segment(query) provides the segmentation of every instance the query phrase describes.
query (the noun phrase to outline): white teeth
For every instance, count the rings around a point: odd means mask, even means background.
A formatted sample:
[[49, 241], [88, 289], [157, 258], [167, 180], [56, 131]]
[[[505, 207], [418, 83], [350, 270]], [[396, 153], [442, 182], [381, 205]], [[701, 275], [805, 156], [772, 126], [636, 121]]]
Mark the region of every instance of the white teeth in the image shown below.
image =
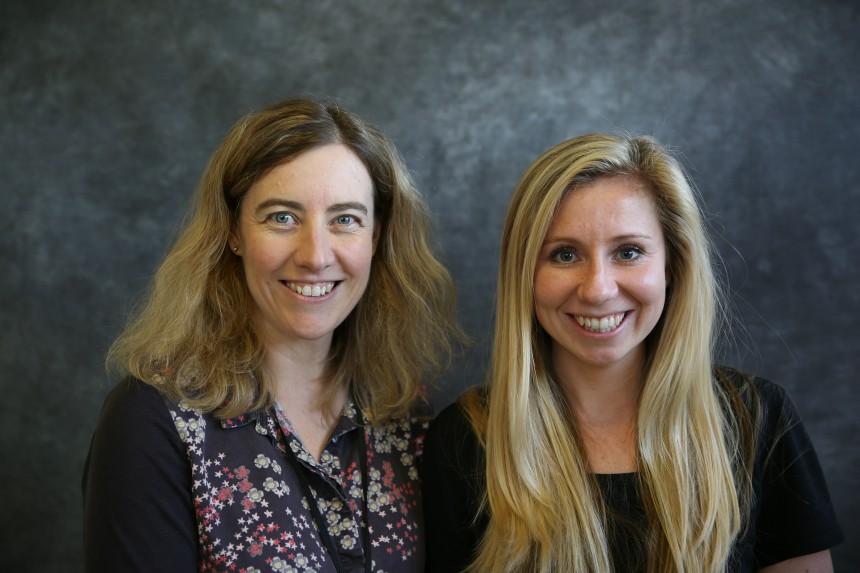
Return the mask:
[[588, 317], [577, 315], [573, 315], [579, 325], [592, 332], [607, 333], [617, 328], [623, 320], [625, 313], [619, 313], [611, 315], [605, 316], [601, 318], [593, 317]]
[[323, 296], [331, 292], [334, 286], [334, 282], [301, 285], [295, 283], [287, 282], [286, 286], [298, 294], [308, 297], [318, 297]]

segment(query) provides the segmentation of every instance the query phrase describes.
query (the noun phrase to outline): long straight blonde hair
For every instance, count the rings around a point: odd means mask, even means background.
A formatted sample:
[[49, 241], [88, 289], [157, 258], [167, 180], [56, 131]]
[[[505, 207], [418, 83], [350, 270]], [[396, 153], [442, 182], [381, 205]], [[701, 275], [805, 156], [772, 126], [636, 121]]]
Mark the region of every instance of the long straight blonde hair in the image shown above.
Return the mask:
[[549, 336], [539, 327], [534, 314], [533, 277], [540, 248], [563, 195], [597, 178], [623, 174], [636, 177], [653, 195], [666, 241], [669, 289], [663, 315], [646, 341], [647, 359], [637, 418], [637, 453], [638, 477], [649, 524], [643, 540], [650, 572], [722, 572], [741, 526], [749, 480], [745, 468], [749, 456], [740, 441], [742, 430], [715, 381], [712, 360], [719, 299], [708, 243], [694, 193], [676, 160], [651, 138], [590, 134], [566, 141], [543, 153], [527, 170], [513, 195], [502, 238], [493, 352], [488, 399], [468, 393], [462, 403], [486, 451], [486, 493], [484, 505], [490, 521], [470, 571], [606, 572], [612, 570], [605, 505], [580, 442], [569, 408], [552, 375]]
[[235, 124], [211, 158], [200, 183], [185, 226], [159, 268], [144, 304], [108, 352], [108, 366], [161, 388], [168, 395], [221, 417], [231, 417], [271, 405], [273, 398], [262, 367], [264, 350], [251, 325], [254, 303], [247, 288], [240, 259], [225, 247], [243, 196], [266, 172], [313, 148], [332, 143], [345, 144], [366, 166], [374, 185], [374, 209], [380, 233], [366, 292], [348, 318], [335, 330], [328, 363], [331, 393], [338, 387], [351, 384], [355, 398], [373, 423], [407, 413], [420, 391], [426, 370], [443, 366], [451, 350], [451, 337], [461, 338], [455, 319], [454, 286], [446, 269], [435, 259], [429, 244], [428, 213], [395, 148], [380, 131], [339, 106], [305, 99], [286, 100], [244, 117]]

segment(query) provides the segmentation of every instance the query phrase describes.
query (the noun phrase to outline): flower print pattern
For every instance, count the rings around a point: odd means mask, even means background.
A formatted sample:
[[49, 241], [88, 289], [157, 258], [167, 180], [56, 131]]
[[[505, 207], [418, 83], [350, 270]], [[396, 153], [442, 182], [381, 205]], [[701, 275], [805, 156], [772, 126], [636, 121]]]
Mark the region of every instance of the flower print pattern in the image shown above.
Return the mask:
[[[417, 529], [420, 522], [420, 486], [416, 464], [422, 454], [427, 418], [419, 416], [395, 420], [385, 425], [363, 428], [355, 405], [350, 400], [319, 460], [310, 455], [279, 407], [222, 421], [179, 403], [167, 402], [174, 425], [190, 459], [193, 496], [197, 522], [201, 572], [261, 573], [265, 572], [332, 573], [336, 570], [318, 530], [323, 526], [338, 550], [338, 561], [349, 571], [364, 571], [364, 536], [367, 531], [373, 572], [420, 571], [423, 566], [423, 541]], [[361, 447], [366, 447], [368, 473], [367, 504], [360, 463]], [[311, 499], [307, 499], [296, 469], [304, 473]], [[315, 504], [324, 523], [315, 523], [309, 503]], [[287, 456], [295, 456], [298, 466]]]

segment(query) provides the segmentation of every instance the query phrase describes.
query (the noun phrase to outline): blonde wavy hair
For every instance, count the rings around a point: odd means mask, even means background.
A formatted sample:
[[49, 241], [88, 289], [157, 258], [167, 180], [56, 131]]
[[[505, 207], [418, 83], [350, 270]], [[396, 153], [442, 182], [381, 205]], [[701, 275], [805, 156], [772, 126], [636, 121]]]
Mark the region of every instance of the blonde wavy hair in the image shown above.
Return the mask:
[[242, 197], [267, 171], [315, 147], [333, 143], [345, 144], [364, 163], [374, 184], [374, 205], [379, 235], [367, 289], [355, 309], [334, 333], [327, 371], [332, 388], [350, 385], [359, 406], [374, 424], [406, 413], [422, 389], [422, 375], [450, 361], [452, 336], [458, 338], [453, 285], [448, 273], [434, 256], [428, 244], [429, 222], [427, 210], [394, 146], [379, 130], [334, 104], [298, 99], [284, 101], [238, 120], [211, 158], [199, 184], [186, 224], [155, 275], [148, 298], [108, 352], [107, 366], [161, 388], [168, 396], [224, 418], [267, 407], [274, 401], [262, 367], [264, 350], [252, 327], [253, 301], [247, 288], [241, 261], [227, 247], [228, 235], [236, 222]]
[[573, 418], [551, 370], [550, 341], [534, 316], [533, 278], [540, 248], [562, 197], [596, 178], [625, 174], [638, 178], [653, 194], [667, 246], [669, 292], [662, 317], [646, 341], [647, 358], [637, 417], [637, 475], [649, 523], [641, 544], [651, 572], [722, 572], [742, 523], [750, 488], [748, 471], [753, 445], [750, 419], [732, 414], [743, 410], [734, 394], [715, 381], [712, 359], [719, 300], [708, 244], [696, 198], [678, 162], [651, 138], [592, 134], [565, 141], [542, 154], [525, 172], [512, 198], [502, 237], [495, 333], [488, 397], [476, 392], [467, 393], [461, 402], [486, 452], [486, 493], [482, 507], [489, 512], [489, 523], [470, 572], [528, 571], [604, 572], [612, 570], [608, 539], [607, 510], [581, 444]]

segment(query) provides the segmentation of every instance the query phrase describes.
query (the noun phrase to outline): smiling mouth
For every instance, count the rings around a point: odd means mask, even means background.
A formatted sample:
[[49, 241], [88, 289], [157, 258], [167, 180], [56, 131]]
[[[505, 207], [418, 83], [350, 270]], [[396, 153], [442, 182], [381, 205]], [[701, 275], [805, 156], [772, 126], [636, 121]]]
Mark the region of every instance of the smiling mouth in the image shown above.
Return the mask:
[[582, 315], [572, 315], [576, 322], [587, 331], [602, 334], [611, 332], [618, 329], [626, 316], [627, 312], [612, 314], [601, 317], [590, 317]]
[[285, 286], [300, 295], [308, 297], [322, 297], [328, 294], [334, 289], [338, 282], [301, 283], [286, 281], [281, 281]]

